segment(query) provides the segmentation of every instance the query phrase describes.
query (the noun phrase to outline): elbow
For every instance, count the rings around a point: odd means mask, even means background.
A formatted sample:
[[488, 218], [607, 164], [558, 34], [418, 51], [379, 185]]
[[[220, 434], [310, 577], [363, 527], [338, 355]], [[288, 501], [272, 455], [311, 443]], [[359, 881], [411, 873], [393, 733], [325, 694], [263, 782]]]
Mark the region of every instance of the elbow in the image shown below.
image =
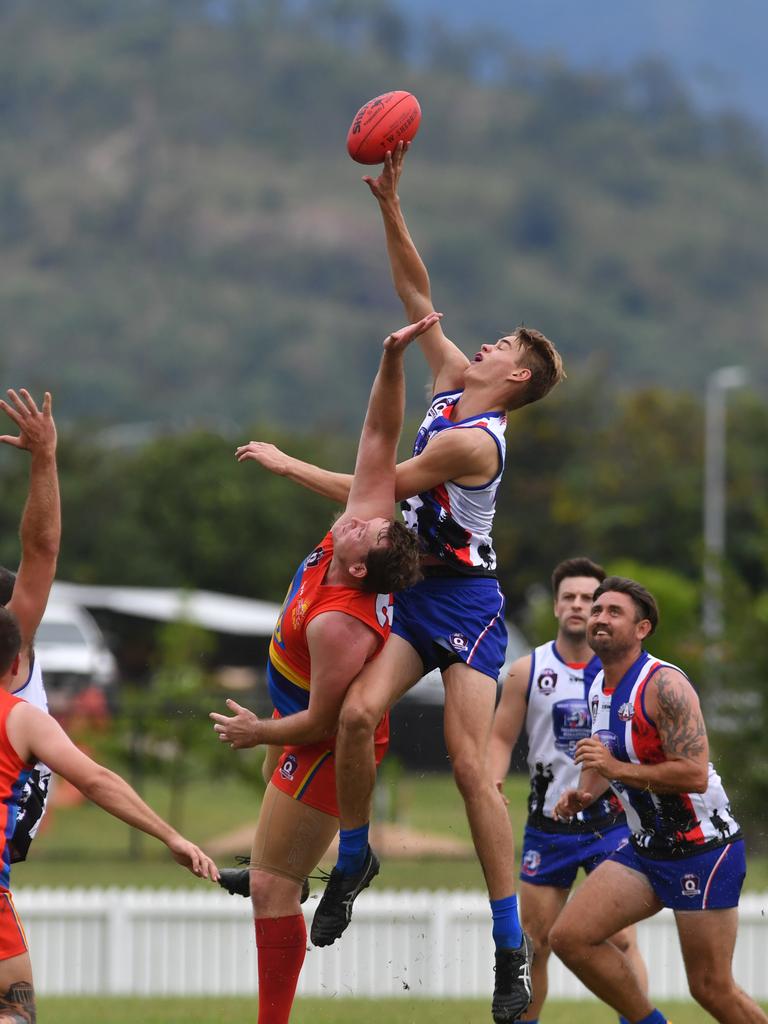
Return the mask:
[[693, 784], [690, 791], [699, 794], [703, 794], [708, 790], [709, 778], [708, 765], [703, 768], [697, 770], [693, 778]]
[[79, 783], [75, 783], [84, 796], [95, 803], [100, 804], [102, 797], [110, 790], [114, 774], [108, 769], [99, 764], [93, 772], [89, 774], [88, 778]]

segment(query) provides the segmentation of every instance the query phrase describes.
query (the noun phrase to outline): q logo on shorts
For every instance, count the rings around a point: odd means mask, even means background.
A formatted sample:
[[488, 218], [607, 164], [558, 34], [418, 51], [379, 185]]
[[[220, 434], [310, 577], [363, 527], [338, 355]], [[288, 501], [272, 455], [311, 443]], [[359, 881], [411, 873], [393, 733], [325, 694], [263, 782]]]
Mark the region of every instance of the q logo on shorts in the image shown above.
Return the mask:
[[285, 758], [279, 769], [282, 778], [287, 781], [292, 781], [298, 765], [298, 761], [296, 755], [292, 754], [288, 754]]
[[700, 880], [698, 875], [691, 873], [687, 873], [681, 877], [681, 890], [683, 895], [691, 898], [701, 894], [700, 884]]

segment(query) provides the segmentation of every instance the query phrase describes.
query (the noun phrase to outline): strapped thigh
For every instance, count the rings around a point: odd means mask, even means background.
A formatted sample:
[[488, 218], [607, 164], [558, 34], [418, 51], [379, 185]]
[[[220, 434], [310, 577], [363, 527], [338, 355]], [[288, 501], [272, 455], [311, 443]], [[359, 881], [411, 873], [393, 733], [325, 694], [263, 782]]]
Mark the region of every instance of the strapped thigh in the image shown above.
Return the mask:
[[283, 793], [270, 783], [266, 786], [253, 843], [250, 866], [271, 874], [291, 879], [301, 884], [322, 859], [338, 829], [338, 820]]

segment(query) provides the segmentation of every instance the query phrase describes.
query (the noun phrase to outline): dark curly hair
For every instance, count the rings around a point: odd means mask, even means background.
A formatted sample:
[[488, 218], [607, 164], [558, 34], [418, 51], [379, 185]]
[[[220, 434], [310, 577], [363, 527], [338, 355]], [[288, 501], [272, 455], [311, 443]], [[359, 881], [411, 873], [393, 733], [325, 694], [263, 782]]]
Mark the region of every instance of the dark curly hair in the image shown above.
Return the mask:
[[21, 633], [15, 616], [7, 609], [3, 607], [0, 611], [0, 676], [5, 675], [13, 664], [21, 648]]
[[362, 584], [364, 590], [376, 593], [397, 592], [413, 585], [422, 577], [419, 562], [420, 551], [416, 533], [399, 521], [394, 521], [387, 530], [386, 543], [370, 549], [365, 560], [367, 572]]
[[0, 566], [0, 605], [3, 606], [7, 605], [11, 598], [16, 580], [16, 574], [5, 567]]
[[556, 566], [552, 574], [552, 588], [554, 597], [557, 598], [560, 585], [566, 578], [580, 577], [593, 578], [599, 583], [603, 581], [606, 575], [605, 570], [599, 565], [587, 557], [579, 556], [564, 560]]

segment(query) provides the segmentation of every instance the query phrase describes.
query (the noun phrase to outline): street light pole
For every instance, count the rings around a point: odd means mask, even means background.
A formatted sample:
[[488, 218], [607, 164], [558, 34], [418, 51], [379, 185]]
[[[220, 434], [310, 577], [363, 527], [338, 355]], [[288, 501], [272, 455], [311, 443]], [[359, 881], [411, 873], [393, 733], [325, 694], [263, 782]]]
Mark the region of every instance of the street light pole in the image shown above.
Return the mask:
[[703, 515], [704, 549], [704, 587], [702, 609], [702, 630], [704, 635], [706, 665], [715, 672], [720, 659], [723, 627], [722, 567], [725, 552], [726, 520], [725, 512], [726, 430], [726, 392], [747, 384], [746, 370], [739, 366], [722, 367], [711, 374], [707, 381], [705, 409], [705, 461]]

